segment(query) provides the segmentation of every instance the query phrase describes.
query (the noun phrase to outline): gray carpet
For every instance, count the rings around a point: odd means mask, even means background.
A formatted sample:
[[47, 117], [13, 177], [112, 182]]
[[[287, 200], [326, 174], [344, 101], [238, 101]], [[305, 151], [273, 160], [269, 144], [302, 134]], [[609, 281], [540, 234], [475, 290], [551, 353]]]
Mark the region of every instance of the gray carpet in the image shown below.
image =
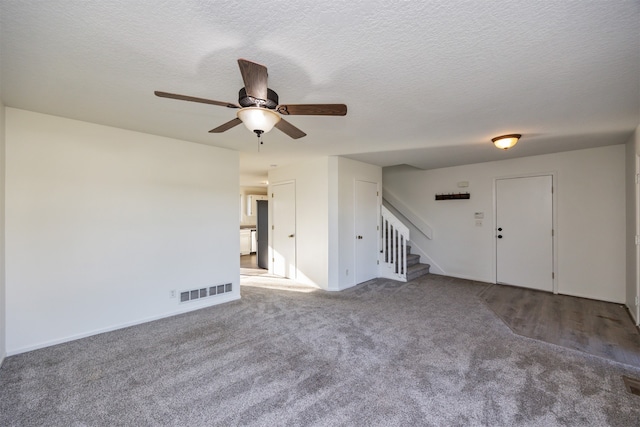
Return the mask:
[[244, 277], [242, 283], [260, 285], [241, 287], [243, 300], [7, 358], [0, 372], [0, 426], [408, 426], [431, 425], [552, 426], [557, 425], [640, 426], [640, 398], [625, 391], [621, 376], [640, 377], [639, 369], [513, 334], [478, 298], [484, 284], [431, 275], [406, 284], [378, 279], [339, 293], [297, 292], [298, 288], [267, 289], [258, 286], [278, 283], [270, 277]]

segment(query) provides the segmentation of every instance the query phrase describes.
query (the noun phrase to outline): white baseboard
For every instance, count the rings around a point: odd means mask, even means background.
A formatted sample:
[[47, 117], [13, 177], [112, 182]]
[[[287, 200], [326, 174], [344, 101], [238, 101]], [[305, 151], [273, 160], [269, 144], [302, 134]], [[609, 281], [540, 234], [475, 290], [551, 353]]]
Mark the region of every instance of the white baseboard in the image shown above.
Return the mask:
[[65, 337], [15, 349], [8, 350], [6, 356], [11, 356], [51, 346], [84, 338], [91, 336], [145, 323], [170, 317], [189, 312], [222, 304], [240, 299], [240, 295], [236, 294], [214, 299], [207, 304], [191, 305], [187, 304], [181, 305], [175, 310], [170, 312], [133, 321], [94, 330], [83, 333]]
[[596, 296], [584, 294], [576, 293], [569, 293], [565, 292], [561, 289], [558, 289], [558, 294], [561, 295], [571, 296], [581, 298], [594, 300], [599, 301], [608, 302], [621, 305], [625, 305], [625, 302], [613, 300], [611, 299], [604, 299]]
[[496, 284], [494, 282], [488, 281], [485, 279], [481, 279], [474, 277], [461, 275], [451, 274], [445, 274], [433, 273], [433, 274], [445, 276], [460, 279], [473, 281], [486, 284], [488, 285], [492, 284]]

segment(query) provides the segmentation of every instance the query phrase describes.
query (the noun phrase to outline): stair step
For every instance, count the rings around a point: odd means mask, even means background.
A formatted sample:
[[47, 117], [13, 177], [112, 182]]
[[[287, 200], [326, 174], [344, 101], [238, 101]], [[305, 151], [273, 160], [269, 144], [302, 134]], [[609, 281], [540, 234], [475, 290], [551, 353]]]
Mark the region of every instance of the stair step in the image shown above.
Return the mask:
[[419, 264], [420, 260], [420, 255], [407, 253], [407, 257], [406, 255], [407, 261], [407, 267], [413, 266], [414, 265]]
[[407, 281], [410, 281], [422, 276], [429, 274], [430, 265], [428, 264], [416, 264], [409, 267], [407, 269]]

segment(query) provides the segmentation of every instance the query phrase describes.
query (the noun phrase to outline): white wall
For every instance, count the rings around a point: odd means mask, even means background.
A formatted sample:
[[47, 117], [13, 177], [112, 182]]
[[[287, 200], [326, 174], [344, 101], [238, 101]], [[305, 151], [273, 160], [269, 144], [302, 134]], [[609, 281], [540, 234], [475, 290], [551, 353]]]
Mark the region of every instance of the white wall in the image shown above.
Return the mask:
[[5, 108], [0, 100], [0, 367], [6, 355], [6, 299], [5, 295], [6, 291], [5, 280], [5, 193]]
[[[337, 289], [344, 289], [355, 285], [355, 253], [356, 249], [355, 232], [355, 180], [378, 183], [378, 193], [381, 194], [382, 172], [381, 167], [339, 157], [338, 162], [338, 225], [337, 229], [338, 235], [338, 255], [337, 274], [338, 280]], [[351, 274], [346, 274], [347, 269]], [[381, 200], [379, 195], [379, 206]]]
[[[239, 298], [239, 243], [238, 234], [239, 156], [232, 151], [15, 109], [6, 108], [6, 249], [7, 353], [13, 354], [121, 327]], [[234, 292], [180, 305], [179, 298], [170, 298], [170, 290], [184, 290], [232, 282]]]
[[[618, 145], [598, 148], [425, 171], [408, 168], [383, 168], [383, 185], [427, 221], [433, 228], [434, 238], [424, 242], [426, 252], [442, 269], [444, 274], [487, 282], [495, 282], [494, 220], [494, 179], [500, 177], [555, 172], [557, 177], [555, 188], [558, 203], [556, 207], [558, 262], [555, 270], [559, 293], [616, 302], [625, 302], [625, 145]], [[435, 193], [460, 192], [456, 185], [460, 181], [469, 181], [470, 201], [434, 201]], [[481, 227], [475, 225], [474, 212], [485, 212], [485, 218]]]
[[[382, 171], [380, 167], [344, 158], [332, 156], [325, 157], [271, 170], [269, 174], [270, 186], [282, 182], [295, 181], [296, 195], [296, 231], [297, 281], [333, 291], [341, 290], [354, 285], [355, 245], [354, 213], [355, 209], [355, 180], [375, 182], [380, 186], [382, 179]], [[347, 269], [353, 273], [349, 277], [346, 273]]]
[[[272, 186], [284, 182], [295, 181], [296, 199], [296, 281], [325, 289], [329, 288], [328, 270], [329, 262], [328, 258], [329, 200], [329, 157], [320, 158], [277, 168], [270, 170], [268, 176], [270, 195]], [[272, 203], [269, 203], [269, 221], [273, 220]], [[271, 246], [272, 238], [270, 233], [269, 240]], [[270, 271], [272, 266], [270, 262]]]
[[637, 324], [640, 320], [638, 317], [638, 310], [635, 300], [638, 295], [637, 278], [637, 252], [638, 248], [635, 242], [638, 212], [637, 211], [637, 201], [636, 189], [637, 185], [635, 181], [636, 169], [636, 157], [640, 152], [640, 126], [638, 126], [626, 145], [626, 151], [625, 155], [626, 163], [626, 172], [625, 176], [626, 182], [626, 276], [625, 302], [630, 312]]

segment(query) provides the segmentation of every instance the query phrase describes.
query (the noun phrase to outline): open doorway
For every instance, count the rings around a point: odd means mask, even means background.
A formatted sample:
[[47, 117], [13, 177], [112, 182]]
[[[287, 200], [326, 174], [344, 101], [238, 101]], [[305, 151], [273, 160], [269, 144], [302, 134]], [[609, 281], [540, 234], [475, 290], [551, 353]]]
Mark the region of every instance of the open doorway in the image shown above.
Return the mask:
[[268, 273], [268, 259], [267, 255], [268, 247], [268, 202], [267, 189], [262, 187], [241, 187], [240, 202], [240, 275], [259, 275]]
[[268, 200], [258, 200], [256, 203], [256, 224], [255, 228], [250, 229], [250, 252], [247, 254], [241, 254], [240, 266], [241, 268], [241, 275], [260, 275], [268, 273]]
[[240, 271], [241, 275], [252, 275], [267, 274], [268, 270], [259, 267], [257, 263], [257, 257], [255, 252], [250, 254], [240, 256]]

